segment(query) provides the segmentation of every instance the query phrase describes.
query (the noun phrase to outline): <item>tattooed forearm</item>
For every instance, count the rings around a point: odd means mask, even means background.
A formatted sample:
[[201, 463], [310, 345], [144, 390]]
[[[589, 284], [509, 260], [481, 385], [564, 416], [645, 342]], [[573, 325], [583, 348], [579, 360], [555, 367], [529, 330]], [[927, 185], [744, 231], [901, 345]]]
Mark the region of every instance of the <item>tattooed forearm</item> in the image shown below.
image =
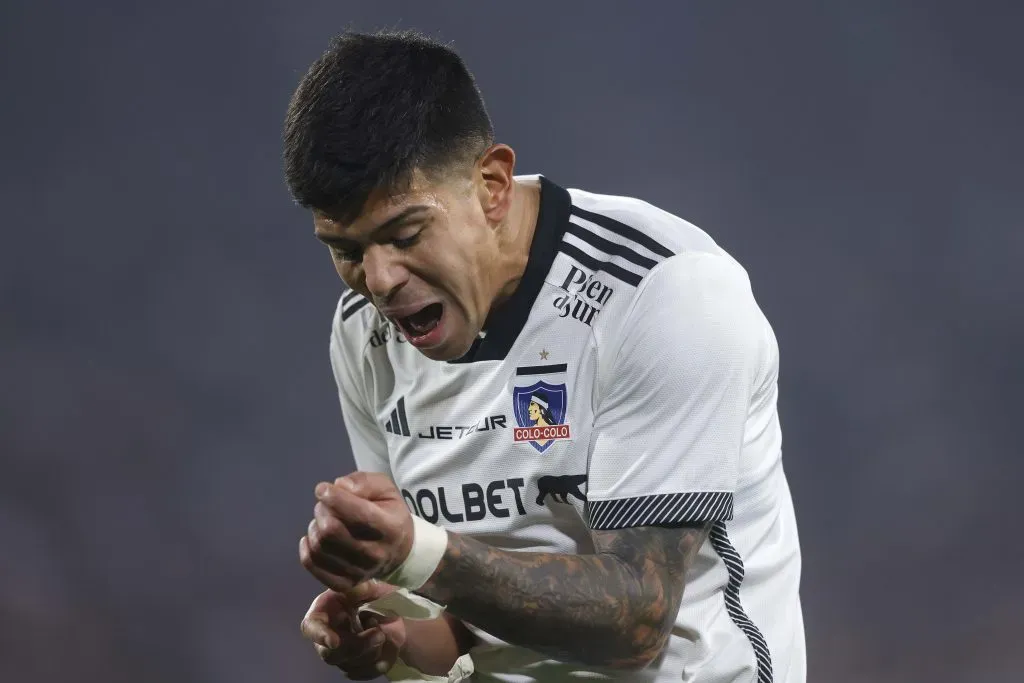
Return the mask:
[[673, 528], [650, 527], [593, 532], [597, 553], [593, 555], [506, 552], [456, 534], [449, 534], [449, 545], [438, 571], [418, 593], [448, 607], [449, 612], [512, 644], [535, 650], [556, 659], [621, 668], [635, 668], [647, 665], [663, 648], [681, 602], [685, 572], [708, 534], [706, 526]]

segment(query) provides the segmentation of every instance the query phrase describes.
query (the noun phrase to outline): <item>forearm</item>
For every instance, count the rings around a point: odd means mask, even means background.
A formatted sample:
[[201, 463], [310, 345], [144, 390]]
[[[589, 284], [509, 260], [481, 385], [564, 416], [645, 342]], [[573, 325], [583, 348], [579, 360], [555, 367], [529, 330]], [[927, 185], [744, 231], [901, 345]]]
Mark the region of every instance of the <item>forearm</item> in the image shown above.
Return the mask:
[[444, 676], [449, 672], [459, 657], [468, 652], [474, 643], [475, 637], [460, 621], [451, 615], [446, 614], [439, 618], [426, 620], [405, 619], [406, 640], [399, 654], [404, 663], [424, 673], [437, 676]]
[[613, 554], [579, 555], [507, 552], [450, 532], [447, 551], [434, 575], [417, 593], [446, 606], [451, 613], [505, 641], [549, 655], [556, 659], [620, 668], [634, 668], [646, 665], [662, 648], [678, 608], [681, 591], [665, 587], [663, 567], [648, 566], [636, 567]]

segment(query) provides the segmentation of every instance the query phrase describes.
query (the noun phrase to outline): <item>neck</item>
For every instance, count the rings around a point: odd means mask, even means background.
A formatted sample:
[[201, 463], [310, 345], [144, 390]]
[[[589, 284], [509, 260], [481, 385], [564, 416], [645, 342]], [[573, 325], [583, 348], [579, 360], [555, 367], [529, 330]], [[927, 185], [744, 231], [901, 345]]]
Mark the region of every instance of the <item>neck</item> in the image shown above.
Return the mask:
[[502, 285], [492, 307], [492, 311], [510, 298], [517, 288], [527, 267], [531, 247], [537, 224], [540, 201], [540, 185], [538, 181], [522, 181], [516, 180], [502, 245], [502, 253], [509, 256], [504, 260], [500, 269]]

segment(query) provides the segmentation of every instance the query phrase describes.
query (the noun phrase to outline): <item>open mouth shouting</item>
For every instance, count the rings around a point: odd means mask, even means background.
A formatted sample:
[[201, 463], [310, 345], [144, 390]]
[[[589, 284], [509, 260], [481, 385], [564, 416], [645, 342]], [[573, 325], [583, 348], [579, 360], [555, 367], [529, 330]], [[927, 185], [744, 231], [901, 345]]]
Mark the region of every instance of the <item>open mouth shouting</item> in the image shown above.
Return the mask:
[[442, 303], [436, 302], [423, 306], [403, 307], [403, 310], [392, 312], [388, 316], [398, 327], [409, 343], [419, 348], [428, 348], [436, 345], [442, 340], [442, 325], [444, 314], [444, 307]]

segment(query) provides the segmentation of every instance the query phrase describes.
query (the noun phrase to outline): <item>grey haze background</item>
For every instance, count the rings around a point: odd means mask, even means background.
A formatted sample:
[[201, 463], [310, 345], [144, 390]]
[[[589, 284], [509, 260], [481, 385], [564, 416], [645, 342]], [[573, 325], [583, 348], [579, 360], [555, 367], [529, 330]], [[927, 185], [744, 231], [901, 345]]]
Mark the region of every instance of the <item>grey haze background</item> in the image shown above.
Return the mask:
[[414, 27], [453, 42], [474, 69], [501, 137], [518, 151], [521, 173], [542, 172], [563, 185], [642, 197], [701, 225], [745, 263], [780, 339], [786, 463], [799, 513], [805, 562], [803, 590], [812, 681], [1018, 681], [1024, 661], [1024, 551], [1019, 540], [1020, 440], [1024, 291], [1019, 264], [1024, 251], [1024, 107], [1019, 2], [534, 2], [510, 3], [328, 2], [21, 2], [0, 9], [2, 186], [2, 398], [0, 404], [0, 680], [15, 682], [335, 681], [341, 676], [322, 666], [298, 635], [297, 623], [317, 587], [297, 563], [297, 543], [311, 514], [313, 484], [351, 469], [326, 355], [329, 319], [340, 287], [304, 213], [291, 204], [280, 174], [280, 131], [286, 103], [303, 70], [342, 28]]

